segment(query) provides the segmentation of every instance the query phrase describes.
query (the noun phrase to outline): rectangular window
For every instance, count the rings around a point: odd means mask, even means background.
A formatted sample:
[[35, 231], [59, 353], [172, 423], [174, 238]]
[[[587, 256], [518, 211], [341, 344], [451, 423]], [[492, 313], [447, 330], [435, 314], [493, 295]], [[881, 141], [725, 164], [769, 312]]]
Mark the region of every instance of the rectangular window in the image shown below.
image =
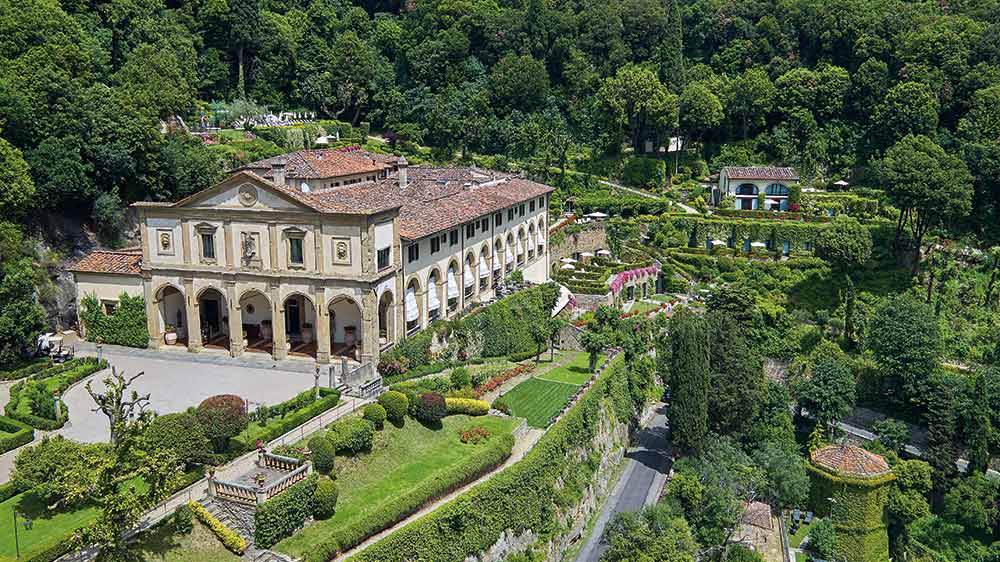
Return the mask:
[[202, 258], [210, 260], [214, 260], [216, 256], [215, 253], [214, 238], [214, 234], [208, 233], [201, 233], [202, 249]]
[[408, 246], [407, 252], [408, 254], [408, 262], [411, 263], [419, 259], [419, 246], [418, 242]]
[[499, 227], [502, 223], [502, 213], [498, 212], [494, 214], [494, 225], [495, 227]]
[[303, 246], [303, 238], [289, 238], [289, 260], [291, 264], [301, 265], [304, 263]]
[[523, 217], [525, 213], [525, 205], [523, 204], [522, 203], [519, 207], [519, 216], [521, 216]]
[[459, 238], [459, 231], [456, 229], [449, 231], [449, 244], [452, 246], [458, 244]]
[[381, 249], [377, 250], [377, 266], [378, 270], [381, 270], [390, 267], [390, 253], [391, 247], [386, 247]]
[[103, 309], [105, 316], [112, 316], [115, 312], [117, 305], [117, 301], [102, 301]]
[[509, 209], [507, 218], [508, 222], [512, 221], [514, 217], [514, 209]]
[[475, 233], [475, 231], [476, 223], [470, 223], [466, 225], [466, 239], [470, 239], [474, 237]]
[[440, 251], [441, 240], [436, 236], [431, 239], [430, 246], [431, 247], [430, 251], [432, 255]]
[[487, 218], [483, 218], [480, 222], [480, 229], [485, 232], [489, 229], [489, 219]]
[[532, 200], [529, 204], [529, 212], [534, 212], [536, 204], [534, 200]]

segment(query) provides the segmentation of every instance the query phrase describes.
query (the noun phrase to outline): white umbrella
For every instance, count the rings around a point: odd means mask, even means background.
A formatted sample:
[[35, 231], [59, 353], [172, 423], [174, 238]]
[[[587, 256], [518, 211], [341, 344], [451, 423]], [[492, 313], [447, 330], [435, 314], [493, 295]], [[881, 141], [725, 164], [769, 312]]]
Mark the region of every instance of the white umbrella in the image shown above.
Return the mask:
[[849, 185], [849, 182], [848, 182], [844, 180], [839, 180], [833, 183], [833, 185], [839, 186], [841, 187], [845, 187]]
[[577, 263], [577, 260], [574, 259], [569, 257], [565, 257], [560, 260], [562, 263], [569, 264]]
[[762, 242], [752, 242], [751, 245], [751, 247], [759, 248], [763, 248], [766, 247], [766, 244]]
[[583, 252], [579, 255], [581, 255], [581, 257], [594, 257], [594, 254], [589, 252]]
[[714, 246], [719, 246], [726, 245], [725, 241], [718, 239], [714, 239], [716, 240], [712, 240], [711, 244]]
[[610, 215], [600, 212], [591, 212], [593, 213], [586, 214], [585, 217], [590, 218], [598, 219], [601, 218], [606, 218]]
[[779, 204], [780, 202], [780, 201], [773, 199], [766, 199], [765, 202], [767, 204]]
[[563, 265], [562, 264], [561, 269], [566, 270], [575, 270], [575, 267], [571, 264], [567, 263]]
[[611, 255], [611, 252], [605, 249], [601, 249], [596, 252], [599, 255]]

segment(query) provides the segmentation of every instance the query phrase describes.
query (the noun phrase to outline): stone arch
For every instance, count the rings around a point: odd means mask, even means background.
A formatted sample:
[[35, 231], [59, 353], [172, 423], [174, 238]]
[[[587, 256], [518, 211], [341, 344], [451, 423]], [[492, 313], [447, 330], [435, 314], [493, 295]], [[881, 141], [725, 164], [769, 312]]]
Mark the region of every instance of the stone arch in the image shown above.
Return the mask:
[[441, 315], [442, 304], [443, 300], [441, 296], [441, 276], [440, 269], [436, 266], [431, 269], [427, 279], [425, 295], [427, 316], [429, 322], [438, 319]]
[[170, 345], [187, 345], [188, 338], [187, 329], [187, 306], [186, 295], [180, 287], [168, 282], [161, 285], [154, 292], [154, 298], [157, 314], [157, 334], [153, 335], [158, 339], [162, 337], [165, 344]]
[[504, 258], [504, 272], [508, 274], [513, 271], [515, 262], [514, 247], [515, 243], [514, 234], [513, 232], [508, 232], [505, 243]]
[[523, 224], [518, 228], [515, 246], [515, 253], [518, 266], [523, 266], [525, 262], [526, 250], [525, 246], [526, 244], [525, 226]]
[[292, 291], [284, 296], [281, 304], [284, 314], [284, 326], [280, 328], [285, 330], [287, 351], [291, 354], [316, 358], [317, 349], [316, 332], [316, 309], [315, 304], [311, 297], [299, 291]]
[[421, 311], [419, 303], [420, 282], [416, 276], [412, 276], [405, 286], [404, 293], [404, 319], [407, 335], [415, 332], [421, 327]]
[[536, 228], [534, 222], [530, 222], [528, 228], [528, 234], [526, 242], [526, 248], [528, 259], [529, 260], [533, 259], [535, 255], [536, 251], [536, 245], [535, 241], [536, 235]]
[[330, 348], [332, 355], [345, 356], [357, 360], [362, 347], [364, 332], [364, 323], [361, 305], [350, 295], [341, 294], [335, 296], [328, 301], [327, 306], [329, 320]]
[[386, 290], [378, 297], [377, 312], [377, 330], [380, 347], [384, 345], [390, 344], [395, 341], [395, 325], [396, 321], [394, 312], [395, 308], [394, 295], [391, 290]]
[[477, 261], [475, 249], [471, 249], [465, 253], [462, 270], [462, 279], [461, 286], [466, 299], [472, 297], [477, 290]]
[[243, 346], [246, 351], [255, 351], [273, 354], [274, 327], [273, 322], [273, 306], [268, 294], [258, 289], [253, 288], [243, 291], [239, 297], [240, 322], [242, 331]]
[[490, 243], [483, 243], [478, 254], [477, 270], [478, 286], [480, 292], [487, 290], [489, 287], [489, 280], [491, 276], [490, 261]]
[[198, 291], [196, 295], [201, 332], [201, 340], [206, 348], [220, 348], [228, 350], [230, 341], [229, 332], [228, 303], [224, 291], [214, 286], [207, 286]]

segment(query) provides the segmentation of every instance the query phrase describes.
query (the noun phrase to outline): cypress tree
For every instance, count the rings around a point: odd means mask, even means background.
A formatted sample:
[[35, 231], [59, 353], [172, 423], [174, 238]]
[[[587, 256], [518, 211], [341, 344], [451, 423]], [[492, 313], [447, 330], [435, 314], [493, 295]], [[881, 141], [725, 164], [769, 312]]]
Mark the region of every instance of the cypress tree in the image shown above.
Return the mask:
[[713, 413], [710, 424], [712, 430], [723, 435], [735, 434], [751, 427], [748, 421], [756, 419], [766, 395], [767, 387], [761, 358], [750, 346], [746, 337], [741, 331], [738, 324], [730, 315], [710, 313], [709, 318], [712, 336], [712, 344], [710, 358], [710, 380], [709, 409]]
[[708, 323], [705, 318], [687, 310], [680, 310], [672, 319], [670, 324], [671, 340], [671, 401], [669, 407], [669, 416], [675, 443], [681, 449], [691, 451], [700, 447], [708, 430], [708, 403], [710, 363], [709, 353], [710, 345]]
[[955, 441], [956, 427], [956, 402], [953, 390], [949, 384], [939, 381], [937, 388], [926, 415], [926, 419], [928, 430], [927, 440], [928, 446], [926, 459], [933, 469], [932, 478], [935, 500], [939, 503], [944, 493], [948, 488], [957, 470], [956, 463], [959, 457]]
[[684, 76], [683, 53], [683, 25], [678, 0], [665, 0], [668, 20], [665, 38], [660, 46], [660, 68], [661, 79], [673, 92], [679, 92], [685, 83]]
[[986, 385], [986, 377], [981, 373], [976, 380], [973, 399], [970, 410], [970, 424], [967, 432], [968, 440], [969, 471], [985, 473], [988, 467], [990, 454], [989, 447], [989, 438], [991, 430], [990, 412], [988, 402], [988, 395]]

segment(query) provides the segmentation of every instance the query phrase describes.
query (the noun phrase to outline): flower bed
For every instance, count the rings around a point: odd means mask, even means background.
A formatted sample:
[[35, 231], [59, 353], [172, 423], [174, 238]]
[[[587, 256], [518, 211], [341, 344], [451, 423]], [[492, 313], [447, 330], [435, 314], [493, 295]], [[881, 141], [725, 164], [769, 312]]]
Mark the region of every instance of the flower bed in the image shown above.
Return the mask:
[[508, 381], [516, 377], [530, 372], [535, 369], [535, 363], [530, 363], [522, 364], [501, 373], [489, 379], [485, 382], [474, 389], [474, 392], [477, 397], [481, 397], [486, 394], [498, 388]]

